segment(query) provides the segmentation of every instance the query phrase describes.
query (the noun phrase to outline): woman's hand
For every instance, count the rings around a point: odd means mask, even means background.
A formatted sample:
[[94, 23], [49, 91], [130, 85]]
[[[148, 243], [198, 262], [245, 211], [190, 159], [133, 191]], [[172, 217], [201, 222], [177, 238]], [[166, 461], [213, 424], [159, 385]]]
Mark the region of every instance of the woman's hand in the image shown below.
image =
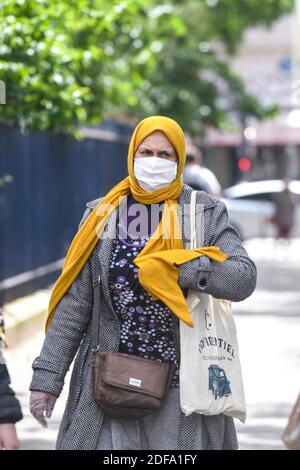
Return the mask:
[[45, 418], [45, 412], [48, 419], [51, 417], [57, 398], [56, 396], [50, 393], [45, 392], [33, 391], [30, 396], [30, 412], [42, 426], [46, 428], [48, 426], [47, 422]]
[[19, 448], [19, 443], [16, 432], [16, 428], [14, 424], [10, 423], [6, 423], [8, 424], [0, 424], [0, 450], [18, 450]]

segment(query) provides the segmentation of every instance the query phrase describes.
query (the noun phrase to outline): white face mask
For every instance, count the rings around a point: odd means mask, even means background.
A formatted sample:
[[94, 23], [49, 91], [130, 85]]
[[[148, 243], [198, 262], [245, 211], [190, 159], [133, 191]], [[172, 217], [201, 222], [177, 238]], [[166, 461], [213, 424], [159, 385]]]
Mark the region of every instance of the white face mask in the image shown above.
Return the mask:
[[154, 157], [139, 157], [134, 160], [134, 174], [141, 188], [147, 192], [151, 192], [156, 191], [163, 188], [167, 186], [176, 178], [177, 172], [177, 162], [175, 162], [158, 157], [152, 156]]

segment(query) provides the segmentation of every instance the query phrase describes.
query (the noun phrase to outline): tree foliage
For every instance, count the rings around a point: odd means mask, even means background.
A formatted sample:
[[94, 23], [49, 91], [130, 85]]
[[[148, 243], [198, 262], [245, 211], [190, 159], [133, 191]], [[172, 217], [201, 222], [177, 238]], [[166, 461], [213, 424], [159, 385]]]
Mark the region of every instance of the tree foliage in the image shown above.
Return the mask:
[[164, 3], [156, 0], [80, 0], [65, 2], [58, 0], [2, 0], [0, 7], [0, 79], [6, 83], [6, 105], [0, 105], [0, 119], [30, 131], [42, 130], [75, 132], [81, 124], [97, 124], [107, 117], [117, 118], [130, 116], [134, 119], [153, 114], [166, 114], [177, 119], [185, 128], [196, 134], [204, 123], [222, 127], [228, 120], [228, 107], [259, 118], [263, 118], [273, 113], [273, 108], [266, 109], [261, 107], [254, 97], [247, 95], [241, 81], [230, 69], [227, 59], [221, 59], [217, 45], [222, 44], [230, 55], [234, 53], [246, 27], [258, 24], [268, 24], [293, 8], [293, 0], [170, 0]]

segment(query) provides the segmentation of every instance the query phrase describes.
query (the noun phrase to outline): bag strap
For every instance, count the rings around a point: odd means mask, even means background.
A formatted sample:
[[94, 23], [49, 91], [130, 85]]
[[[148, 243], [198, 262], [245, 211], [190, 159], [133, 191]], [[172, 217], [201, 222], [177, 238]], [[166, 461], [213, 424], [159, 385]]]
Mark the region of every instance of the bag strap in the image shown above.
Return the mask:
[[[196, 249], [197, 247], [196, 221], [196, 199], [197, 191], [193, 190], [191, 194], [190, 205], [190, 249]], [[190, 312], [196, 307], [200, 300], [200, 293], [192, 289], [189, 289], [188, 294], [186, 299]]]
[[197, 248], [196, 243], [197, 243], [196, 238], [196, 199], [197, 191], [193, 190], [191, 194], [190, 207], [190, 249], [195, 249]]
[[95, 352], [99, 350], [98, 340], [99, 336], [99, 316], [101, 300], [101, 278], [99, 274], [96, 282], [93, 283], [93, 293], [94, 297], [92, 315], [92, 348], [93, 352]]

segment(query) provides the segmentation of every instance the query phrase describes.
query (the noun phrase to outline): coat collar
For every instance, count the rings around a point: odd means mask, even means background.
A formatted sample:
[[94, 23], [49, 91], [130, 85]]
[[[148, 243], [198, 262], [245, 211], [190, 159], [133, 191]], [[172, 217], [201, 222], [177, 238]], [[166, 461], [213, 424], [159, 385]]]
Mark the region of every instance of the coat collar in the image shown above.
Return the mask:
[[[217, 202], [217, 201], [214, 197], [203, 191], [198, 191], [197, 202], [199, 204], [204, 204], [204, 208], [210, 208], [215, 206]], [[191, 197], [191, 193], [193, 190], [191, 187], [186, 184], [183, 184], [183, 188], [181, 193], [179, 197], [179, 203], [180, 205], [189, 204]], [[91, 201], [86, 204], [87, 208], [94, 209], [100, 201], [101, 201], [102, 197]]]
[[[204, 209], [211, 208], [215, 206], [217, 202], [217, 199], [212, 196], [204, 191], [197, 191], [197, 204], [202, 204], [204, 205]], [[183, 184], [183, 188], [181, 193], [179, 197], [179, 203], [181, 206], [187, 204], [189, 204], [191, 199], [191, 194], [193, 190], [193, 188], [192, 188], [186, 184]]]

